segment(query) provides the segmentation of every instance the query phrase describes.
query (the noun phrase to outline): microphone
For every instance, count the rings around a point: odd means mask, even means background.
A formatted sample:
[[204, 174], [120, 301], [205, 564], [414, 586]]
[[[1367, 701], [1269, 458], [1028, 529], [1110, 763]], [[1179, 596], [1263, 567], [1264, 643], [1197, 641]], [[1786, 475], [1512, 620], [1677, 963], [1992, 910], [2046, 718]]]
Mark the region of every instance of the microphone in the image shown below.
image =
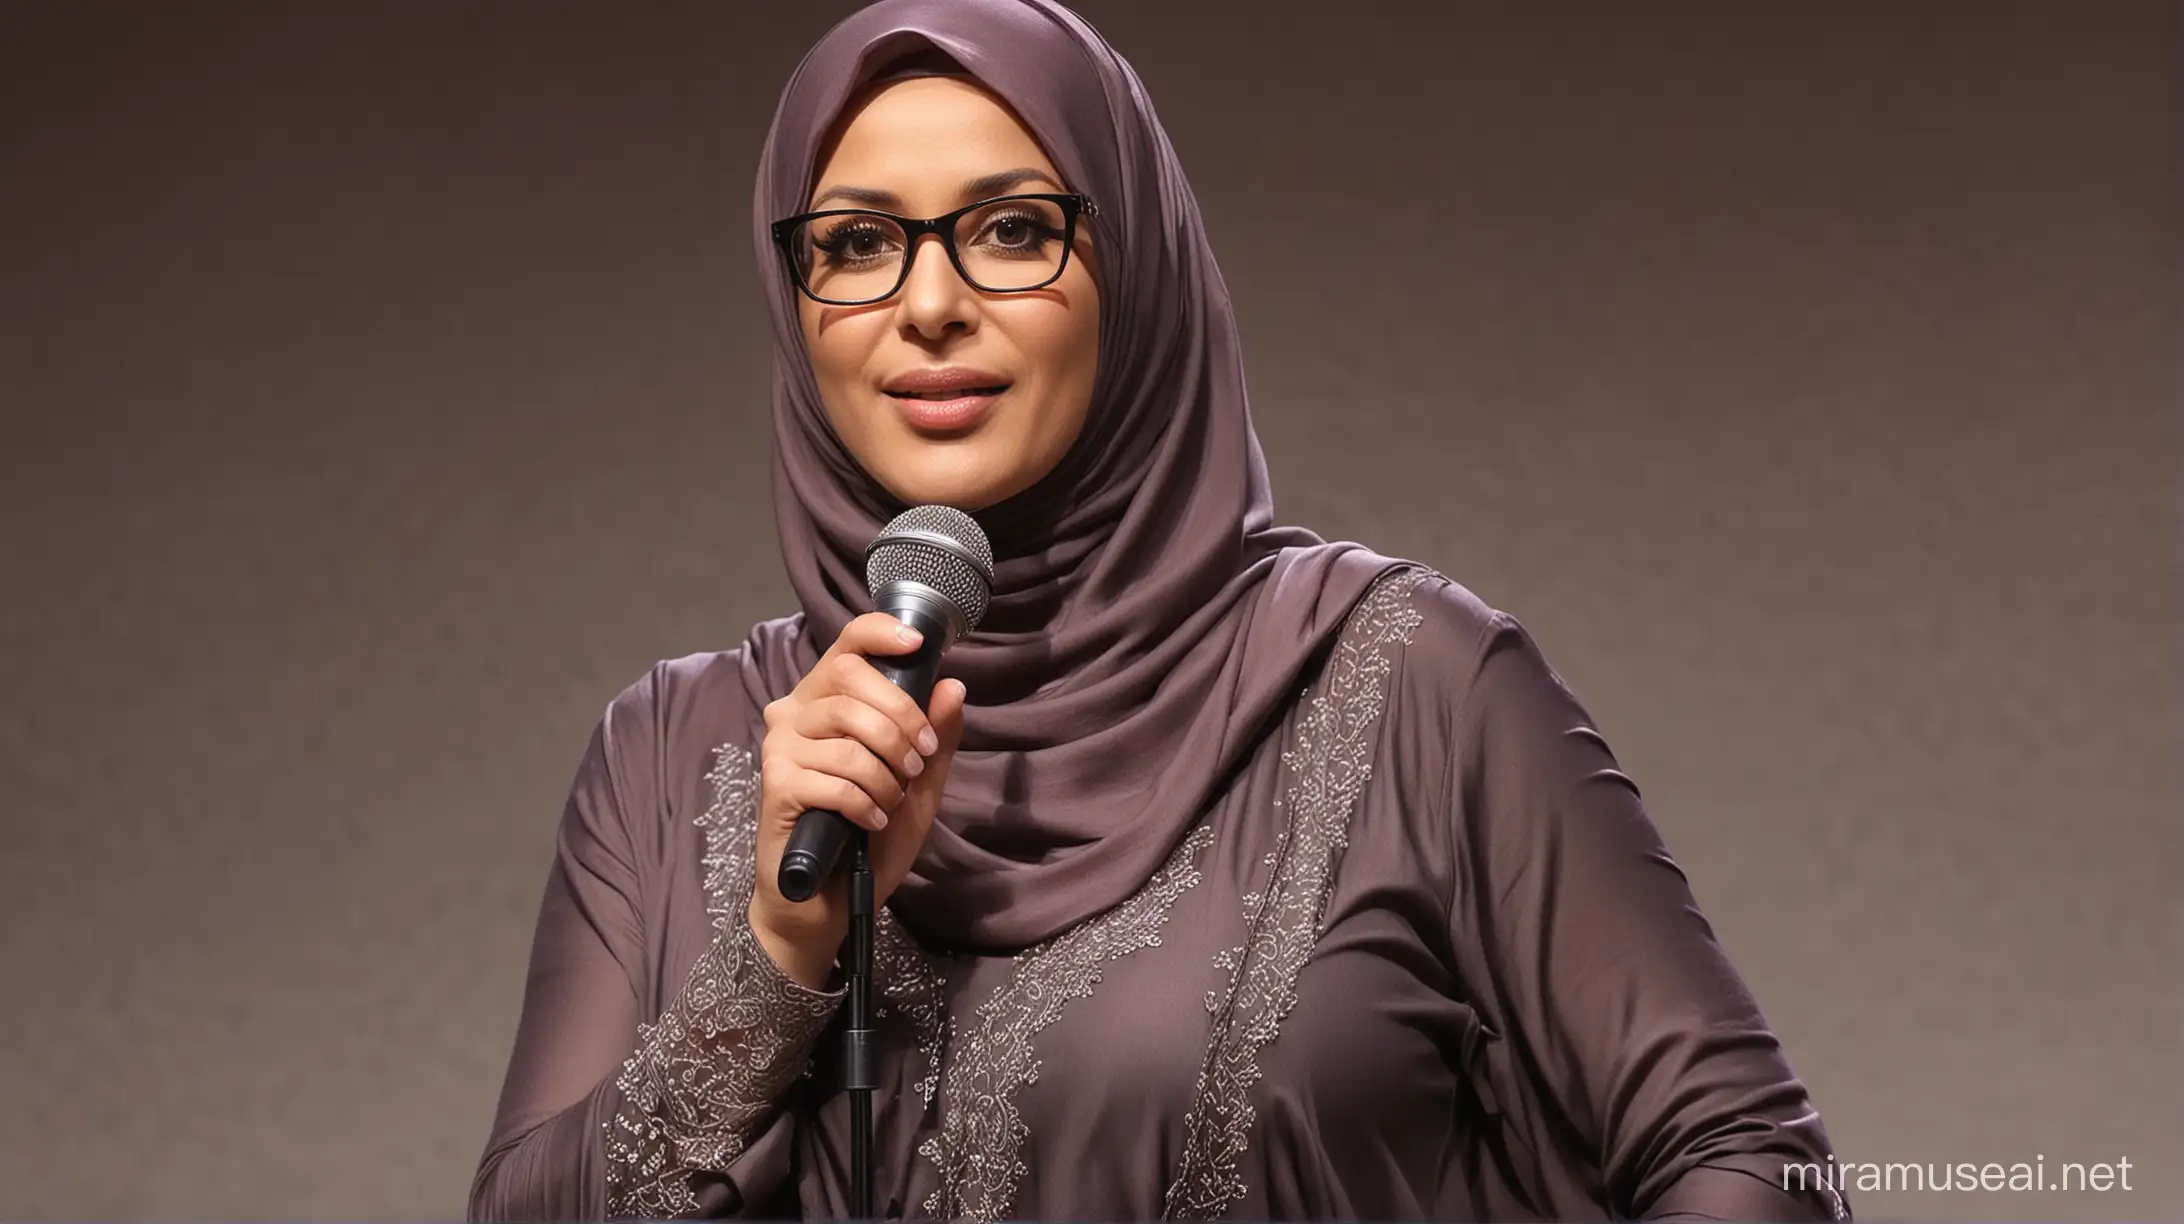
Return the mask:
[[[911, 654], [869, 659], [872, 665], [924, 709], [928, 703], [944, 650], [977, 626], [986, 611], [995, 574], [991, 546], [983, 531], [969, 515], [947, 506], [924, 505], [905, 511], [887, 524], [866, 550], [866, 580], [876, 610], [892, 615], [924, 635], [920, 646]], [[815, 809], [802, 812], [786, 844], [777, 877], [778, 892], [789, 901], [801, 902], [816, 894], [837, 869], [855, 826], [837, 812]]]

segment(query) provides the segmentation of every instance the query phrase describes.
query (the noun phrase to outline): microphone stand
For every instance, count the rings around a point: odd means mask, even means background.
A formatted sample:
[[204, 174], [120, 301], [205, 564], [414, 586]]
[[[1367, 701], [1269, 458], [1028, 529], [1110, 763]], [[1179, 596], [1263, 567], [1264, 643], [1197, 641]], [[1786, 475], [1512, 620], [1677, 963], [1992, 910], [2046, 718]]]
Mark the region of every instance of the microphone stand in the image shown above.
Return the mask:
[[873, 1174], [873, 1093], [877, 1086], [873, 1042], [873, 1015], [874, 887], [869, 852], [869, 832], [861, 827], [854, 828], [851, 848], [849, 953], [847, 971], [847, 1002], [849, 1017], [843, 1054], [844, 1086], [849, 1095], [851, 1116], [851, 1177], [850, 1202], [852, 1220], [875, 1221]]

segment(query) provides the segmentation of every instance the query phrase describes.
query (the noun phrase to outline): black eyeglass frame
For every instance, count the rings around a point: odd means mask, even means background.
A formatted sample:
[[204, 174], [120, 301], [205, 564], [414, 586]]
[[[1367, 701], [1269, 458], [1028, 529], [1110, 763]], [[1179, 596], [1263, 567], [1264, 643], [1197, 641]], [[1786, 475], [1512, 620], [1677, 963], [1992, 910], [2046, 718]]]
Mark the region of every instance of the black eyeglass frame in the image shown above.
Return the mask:
[[[1053, 284], [1067, 269], [1079, 217], [1092, 218], [1101, 215], [1092, 197], [1079, 193], [1016, 193], [981, 200], [937, 217], [919, 220], [871, 208], [830, 209], [800, 214], [771, 223], [772, 238], [782, 256], [792, 282], [805, 296], [822, 305], [845, 306], [871, 305], [895, 296], [906, 282], [922, 238], [929, 233], [938, 237], [951, 264], [966, 284], [986, 293], [1018, 293], [1035, 291]], [[990, 288], [968, 273], [957, 249], [954, 228], [962, 216], [1012, 200], [1034, 200], [1052, 203], [1064, 210], [1063, 255], [1052, 275], [1037, 284], [1008, 288]], [[826, 216], [863, 215], [885, 219], [901, 227], [908, 245], [896, 283], [885, 292], [874, 296], [848, 300], [824, 298], [811, 288], [791, 246], [797, 228]]]

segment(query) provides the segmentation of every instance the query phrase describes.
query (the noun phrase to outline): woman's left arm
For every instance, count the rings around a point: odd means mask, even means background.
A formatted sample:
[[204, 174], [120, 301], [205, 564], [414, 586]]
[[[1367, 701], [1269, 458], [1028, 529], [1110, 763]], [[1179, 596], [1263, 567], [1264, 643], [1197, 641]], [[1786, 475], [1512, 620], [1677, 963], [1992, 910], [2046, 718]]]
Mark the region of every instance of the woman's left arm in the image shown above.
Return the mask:
[[1657, 1219], [1847, 1220], [1849, 1211], [1834, 1187], [1814, 1175], [1828, 1168], [1828, 1141], [1817, 1112], [1643, 807], [1638, 793], [1585, 712], [1516, 621], [1497, 613], [1470, 686], [1455, 714], [1452, 762], [1457, 866], [1451, 930], [1460, 954], [1489, 986], [1487, 1019], [1528, 1081], [1535, 1143], [1557, 1138], [1595, 1166], [1616, 1214]]

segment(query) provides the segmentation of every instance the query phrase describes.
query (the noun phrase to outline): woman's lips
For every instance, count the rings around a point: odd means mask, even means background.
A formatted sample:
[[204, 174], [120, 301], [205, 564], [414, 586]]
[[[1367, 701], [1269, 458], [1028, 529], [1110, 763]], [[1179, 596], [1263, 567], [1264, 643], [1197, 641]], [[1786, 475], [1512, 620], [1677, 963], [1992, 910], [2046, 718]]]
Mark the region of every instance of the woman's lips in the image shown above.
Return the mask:
[[1007, 389], [1006, 385], [986, 387], [969, 387], [958, 390], [913, 393], [887, 392], [912, 427], [934, 431], [960, 430], [978, 422]]

